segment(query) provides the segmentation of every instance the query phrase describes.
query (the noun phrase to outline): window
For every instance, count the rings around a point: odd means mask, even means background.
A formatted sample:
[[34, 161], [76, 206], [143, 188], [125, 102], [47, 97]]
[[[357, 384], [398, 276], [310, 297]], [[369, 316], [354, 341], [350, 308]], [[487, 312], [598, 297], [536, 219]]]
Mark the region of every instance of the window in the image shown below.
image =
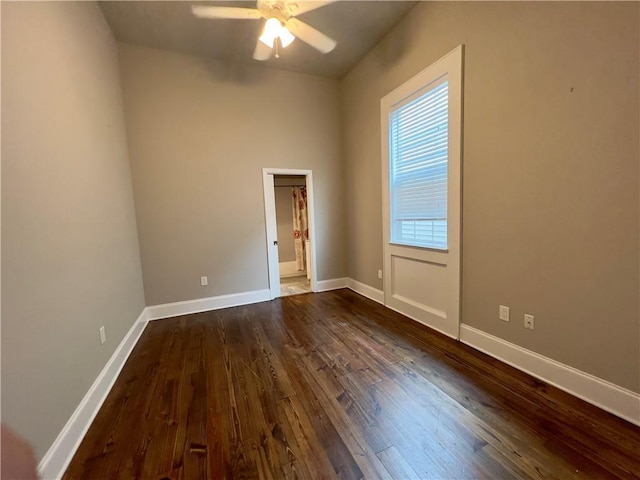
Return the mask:
[[389, 114], [389, 186], [391, 243], [444, 250], [448, 249], [448, 211], [447, 207], [448, 183], [449, 84], [445, 75], [421, 89], [399, 103], [391, 107]]
[[463, 81], [463, 62], [464, 46], [460, 45], [444, 56], [398, 86], [380, 99], [381, 144], [384, 293], [384, 304], [391, 308], [452, 337], [459, 338], [460, 309], [461, 211]]

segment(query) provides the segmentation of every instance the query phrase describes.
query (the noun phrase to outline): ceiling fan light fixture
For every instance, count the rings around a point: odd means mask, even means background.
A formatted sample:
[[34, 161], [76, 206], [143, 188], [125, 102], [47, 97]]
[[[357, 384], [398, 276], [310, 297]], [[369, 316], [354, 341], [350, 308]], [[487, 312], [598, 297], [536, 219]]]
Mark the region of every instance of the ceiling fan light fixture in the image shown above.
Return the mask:
[[285, 48], [292, 43], [295, 38], [295, 37], [286, 27], [282, 26], [281, 28], [280, 35], [280, 40], [283, 48]]
[[259, 41], [261, 42], [270, 48], [273, 48], [274, 44], [274, 38], [268, 38], [263, 35], [260, 38], [259, 36]]
[[271, 48], [274, 47], [275, 38], [280, 38], [281, 46], [285, 48], [292, 43], [295, 37], [277, 18], [270, 18], [266, 21], [263, 33], [258, 39], [263, 43]]
[[282, 28], [281, 22], [275, 18], [269, 18], [266, 22], [263, 32], [259, 39], [263, 43], [273, 49], [275, 39], [280, 36], [280, 32]]

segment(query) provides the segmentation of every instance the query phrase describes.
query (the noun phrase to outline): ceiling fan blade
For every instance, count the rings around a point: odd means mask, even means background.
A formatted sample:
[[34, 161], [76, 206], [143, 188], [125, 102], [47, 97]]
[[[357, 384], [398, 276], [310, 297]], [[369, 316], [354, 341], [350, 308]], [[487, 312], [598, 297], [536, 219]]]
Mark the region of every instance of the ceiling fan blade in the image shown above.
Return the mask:
[[298, 16], [303, 14], [309, 11], [317, 9], [325, 6], [329, 4], [334, 3], [339, 0], [326, 0], [322, 1], [304, 0], [298, 0], [287, 4], [289, 9], [292, 16]]
[[191, 7], [194, 15], [200, 18], [217, 19], [259, 19], [263, 17], [260, 10], [249, 8], [214, 6], [195, 5]]
[[253, 56], [254, 60], [264, 61], [268, 60], [273, 54], [273, 49], [258, 39], [255, 50]]
[[286, 23], [286, 28], [295, 36], [304, 42], [323, 53], [328, 53], [334, 49], [337, 42], [314, 28], [296, 18], [290, 18]]

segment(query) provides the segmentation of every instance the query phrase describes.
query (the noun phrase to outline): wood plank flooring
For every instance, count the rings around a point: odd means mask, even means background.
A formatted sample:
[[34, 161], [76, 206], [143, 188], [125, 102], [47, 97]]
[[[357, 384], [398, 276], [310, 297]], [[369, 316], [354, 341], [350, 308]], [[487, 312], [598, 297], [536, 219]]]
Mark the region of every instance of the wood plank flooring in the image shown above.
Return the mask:
[[146, 329], [65, 474], [65, 479], [294, 479], [507, 479], [640, 478], [640, 429], [345, 289], [331, 292], [287, 297], [276, 301], [151, 322]]

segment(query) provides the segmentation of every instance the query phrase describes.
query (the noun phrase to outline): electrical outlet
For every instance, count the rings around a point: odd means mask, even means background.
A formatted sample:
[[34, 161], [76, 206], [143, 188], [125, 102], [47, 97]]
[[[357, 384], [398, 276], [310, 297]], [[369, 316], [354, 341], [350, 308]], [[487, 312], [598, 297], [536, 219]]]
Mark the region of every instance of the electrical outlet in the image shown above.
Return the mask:
[[529, 329], [534, 330], [534, 317], [533, 315], [525, 314], [524, 317], [524, 324], [525, 328]]
[[378, 269], [378, 273], [377, 274], [379, 279], [382, 279], [383, 277], [383, 271], [382, 269]]
[[499, 308], [499, 319], [503, 321], [508, 322], [510, 321], [510, 308], [507, 306], [500, 305]]
[[101, 344], [104, 344], [106, 341], [106, 335], [105, 328], [103, 325], [99, 330]]
[[201, 279], [201, 286], [207, 286], [208, 284], [208, 277], [206, 276], [202, 276]]

